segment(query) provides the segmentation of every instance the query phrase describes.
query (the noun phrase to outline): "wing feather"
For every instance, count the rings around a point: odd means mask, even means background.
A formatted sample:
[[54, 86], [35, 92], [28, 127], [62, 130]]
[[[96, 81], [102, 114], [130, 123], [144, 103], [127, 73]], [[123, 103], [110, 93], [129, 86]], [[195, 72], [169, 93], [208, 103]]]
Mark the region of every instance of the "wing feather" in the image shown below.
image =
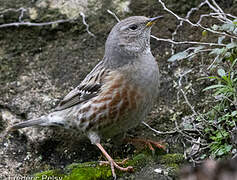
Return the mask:
[[90, 99], [96, 96], [100, 91], [101, 87], [103, 84], [106, 76], [108, 75], [109, 69], [104, 68], [103, 63], [103, 61], [102, 61], [95, 66], [95, 67], [86, 77], [77, 87], [68, 93], [55, 109], [57, 111], [69, 108], [73, 106], [89, 100]]

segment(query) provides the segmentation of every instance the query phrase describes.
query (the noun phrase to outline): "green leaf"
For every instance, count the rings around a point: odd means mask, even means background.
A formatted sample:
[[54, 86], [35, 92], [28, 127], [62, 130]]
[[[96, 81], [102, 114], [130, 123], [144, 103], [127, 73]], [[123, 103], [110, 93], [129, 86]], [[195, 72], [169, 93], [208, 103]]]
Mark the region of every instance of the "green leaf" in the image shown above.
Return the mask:
[[232, 118], [233, 117], [237, 116], [237, 111], [233, 111], [231, 114]]
[[218, 156], [223, 156], [221, 155], [225, 154], [225, 152], [223, 148], [220, 148], [217, 153]]
[[187, 51], [182, 51], [184, 52], [180, 52], [172, 56], [168, 59], [168, 62], [173, 62], [177, 60], [185, 59], [189, 54]]
[[207, 36], [207, 31], [205, 30], [202, 31], [202, 35], [203, 37]]
[[223, 130], [219, 131], [217, 134], [217, 138], [220, 139], [224, 139], [224, 138], [229, 136], [229, 133]]
[[193, 125], [189, 123], [185, 123], [184, 125], [184, 129], [193, 129]]
[[207, 77], [202, 77], [197, 79], [197, 81], [207, 79], [219, 79], [219, 77], [214, 76], [211, 76]]
[[237, 61], [237, 58], [236, 58], [231, 65], [231, 67], [232, 69], [235, 65]]
[[212, 27], [212, 29], [216, 31], [216, 30], [220, 29], [218, 28], [220, 27], [214, 24]]
[[202, 160], [206, 158], [208, 156], [206, 154], [202, 154], [200, 157], [201, 160], [202, 158]]
[[232, 54], [230, 52], [226, 52], [224, 56], [226, 58], [230, 58]]
[[221, 26], [221, 30], [227, 31], [231, 32], [234, 31], [235, 27], [236, 26], [232, 23], [226, 23], [228, 24], [224, 24]]
[[237, 28], [235, 28], [235, 31], [234, 29], [233, 34], [237, 35]]
[[200, 50], [206, 47], [204, 46], [198, 46], [193, 48], [194, 52], [195, 53], [196, 53]]
[[227, 44], [226, 48], [229, 49], [233, 49], [231, 48], [237, 47], [237, 43], [236, 42], [232, 42], [228, 44]]
[[230, 152], [232, 148], [232, 145], [225, 145], [225, 150], [226, 152]]
[[225, 48], [217, 48], [213, 49], [210, 53], [210, 55], [213, 54], [217, 55], [221, 55], [221, 54], [225, 53], [226, 49], [225, 51]]
[[217, 85], [208, 86], [207, 88], [203, 89], [203, 91], [206, 91], [211, 89], [220, 88], [224, 87], [224, 85], [219, 84]]
[[222, 37], [218, 37], [218, 44], [222, 44], [222, 42], [226, 36], [220, 36]]
[[[237, 82], [237, 78], [236, 78], [232, 80], [234, 84], [235, 83]], [[236, 87], [236, 89], [237, 89], [237, 88]]]
[[220, 77], [226, 76], [225, 70], [223, 69], [218, 69], [218, 71], [217, 72]]
[[214, 141], [217, 141], [217, 137], [215, 136], [210, 136], [210, 139]]

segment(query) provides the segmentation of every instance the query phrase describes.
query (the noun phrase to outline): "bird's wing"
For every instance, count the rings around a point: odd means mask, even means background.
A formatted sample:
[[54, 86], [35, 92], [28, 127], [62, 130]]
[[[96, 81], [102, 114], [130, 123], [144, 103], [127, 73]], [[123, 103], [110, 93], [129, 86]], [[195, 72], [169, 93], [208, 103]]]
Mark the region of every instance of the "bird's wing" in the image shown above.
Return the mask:
[[102, 85], [103, 85], [105, 77], [109, 73], [109, 69], [104, 68], [103, 63], [103, 61], [102, 61], [95, 66], [95, 67], [86, 77], [77, 87], [67, 94], [64, 98], [55, 109], [56, 111], [63, 110], [86, 101], [96, 96], [100, 90]]

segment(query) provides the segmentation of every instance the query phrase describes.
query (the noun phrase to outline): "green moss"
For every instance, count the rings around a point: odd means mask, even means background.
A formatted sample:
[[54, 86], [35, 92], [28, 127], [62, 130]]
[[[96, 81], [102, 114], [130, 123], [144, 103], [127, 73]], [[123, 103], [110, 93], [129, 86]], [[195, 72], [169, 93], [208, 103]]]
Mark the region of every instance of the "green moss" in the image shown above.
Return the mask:
[[[64, 180], [81, 180], [86, 179], [90, 180], [95, 179], [107, 179], [110, 177], [112, 177], [110, 166], [101, 166], [94, 162], [88, 162], [90, 163], [75, 164], [69, 165], [66, 169], [67, 172], [70, 172], [64, 178]], [[137, 155], [132, 159], [128, 160], [124, 165], [124, 167], [131, 166], [133, 166], [135, 169], [143, 164], [149, 160], [151, 160], [151, 156], [145, 153], [141, 153]], [[116, 172], [117, 175], [122, 175], [123, 172], [117, 171]]]
[[[110, 167], [111, 166], [100, 166], [99, 163], [95, 162], [87, 162], [85, 163], [75, 163], [70, 165], [65, 168], [63, 172], [61, 172], [58, 170], [49, 170], [39, 173], [35, 174], [35, 178], [41, 179], [44, 177], [60, 177], [64, 180], [85, 180], [83, 179], [91, 180], [95, 180], [97, 179], [104, 180], [109, 178], [112, 177], [112, 173]], [[136, 155], [131, 159], [126, 162], [123, 166], [125, 167], [129, 166], [133, 166], [134, 168], [135, 169], [145, 165], [143, 164], [149, 161], [152, 161], [153, 157], [144, 151], [144, 152], [140, 153]], [[117, 171], [116, 172], [117, 176], [122, 175], [123, 172]]]
[[63, 179], [64, 175], [60, 174], [61, 173], [57, 170], [48, 170], [40, 173], [38, 173], [34, 175], [35, 177], [35, 179], [46, 179], [47, 176], [48, 178], [51, 177], [51, 178], [54, 177], [56, 178], [57, 176], [57, 179]]
[[167, 154], [162, 156], [160, 160], [160, 162], [166, 166], [166, 167], [170, 169], [170, 175], [172, 175], [176, 174], [176, 173], [179, 169], [181, 164], [184, 162], [184, 158], [183, 154], [175, 153], [173, 154]]
[[83, 179], [91, 180], [102, 179], [107, 179], [112, 176], [112, 174], [110, 168], [111, 167], [103, 166], [99, 166], [95, 165], [98, 163], [89, 162], [91, 163], [74, 164], [70, 165], [66, 168], [65, 167], [64, 173], [60, 173], [60, 171], [58, 170], [49, 170], [39, 173], [38, 173], [33, 176], [37, 179], [42, 179], [48, 177], [54, 177], [58, 179], [69, 180], [85, 180]]
[[163, 155], [161, 159], [161, 163], [165, 164], [176, 163], [178, 164], [183, 162], [184, 161], [184, 157], [183, 154], [175, 153], [173, 154], [169, 154]]
[[142, 152], [136, 155], [131, 159], [130, 159], [126, 162], [126, 166], [133, 166], [134, 168], [142, 166], [149, 161], [152, 161], [152, 156], [150, 155], [145, 151]]
[[92, 162], [88, 162], [90, 163], [74, 164], [70, 165], [66, 168], [67, 174], [64, 178], [64, 180], [82, 180], [86, 179], [90, 180], [97, 179], [106, 179], [112, 176], [112, 174], [109, 166], [99, 166], [98, 163]]

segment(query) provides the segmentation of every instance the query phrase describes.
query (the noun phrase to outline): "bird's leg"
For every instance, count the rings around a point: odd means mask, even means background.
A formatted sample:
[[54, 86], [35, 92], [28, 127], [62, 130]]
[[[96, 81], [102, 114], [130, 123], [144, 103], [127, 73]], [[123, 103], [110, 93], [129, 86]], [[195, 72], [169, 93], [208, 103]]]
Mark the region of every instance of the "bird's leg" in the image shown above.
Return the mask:
[[103, 154], [107, 159], [111, 167], [112, 174], [115, 179], [116, 179], [116, 177], [115, 168], [116, 168], [122, 171], [131, 172], [133, 171], [133, 167], [131, 166], [127, 166], [129, 167], [124, 168], [118, 165], [110, 156], [103, 147], [100, 143], [96, 143], [96, 146], [100, 149]]

